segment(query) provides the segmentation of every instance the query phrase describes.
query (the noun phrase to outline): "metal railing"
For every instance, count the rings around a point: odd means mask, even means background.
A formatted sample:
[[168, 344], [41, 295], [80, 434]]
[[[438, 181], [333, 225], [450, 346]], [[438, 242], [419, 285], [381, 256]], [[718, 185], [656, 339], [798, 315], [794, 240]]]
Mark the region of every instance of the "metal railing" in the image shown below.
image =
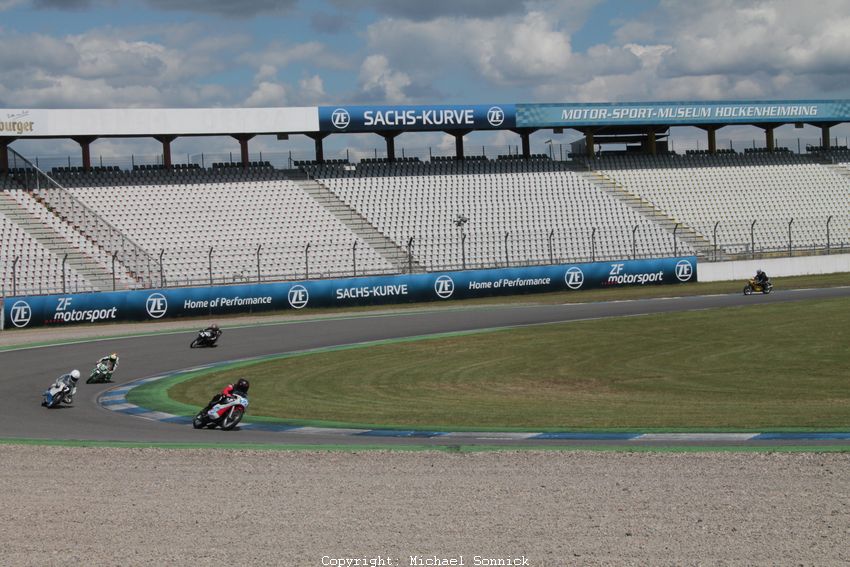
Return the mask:
[[81, 234], [113, 258], [112, 271], [113, 283], [116, 277], [115, 264], [116, 258], [127, 270], [127, 275], [135, 282], [129, 287], [150, 287], [153, 281], [151, 275], [154, 268], [154, 259], [140, 246], [124, 233], [78, 199], [52, 177], [41, 170], [9, 147], [10, 159], [14, 158], [13, 178], [24, 189], [30, 191], [51, 210], [71, 225]]
[[[663, 237], [648, 224], [611, 228], [589, 227], [559, 227], [489, 231], [458, 229], [453, 221], [444, 233], [430, 234], [427, 226], [395, 240], [410, 260], [400, 268], [391, 265], [362, 240], [333, 241], [316, 238], [286, 244], [258, 242], [153, 250], [139, 256], [150, 259], [151, 270], [142, 287], [172, 287], [231, 284], [387, 275], [416, 271], [414, 262], [427, 272], [637, 259], [697, 254], [702, 262], [839, 253], [850, 253], [850, 216], [833, 215], [825, 218], [801, 218], [784, 221], [715, 222], [697, 226], [697, 230], [711, 239], [711, 248], [699, 252], [674, 235], [665, 233]], [[21, 286], [20, 262], [17, 258], [0, 258], [0, 291], [1, 295], [59, 293], [66, 287], [60, 282], [44, 282], [34, 286]], [[67, 286], [68, 292], [81, 290], [78, 282]]]

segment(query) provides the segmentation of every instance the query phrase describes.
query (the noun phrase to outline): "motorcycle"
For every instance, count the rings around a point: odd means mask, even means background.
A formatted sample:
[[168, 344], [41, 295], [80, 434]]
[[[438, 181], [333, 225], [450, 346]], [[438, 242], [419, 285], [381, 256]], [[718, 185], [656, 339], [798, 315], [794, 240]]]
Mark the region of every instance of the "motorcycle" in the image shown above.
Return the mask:
[[190, 345], [190, 348], [215, 347], [217, 346], [218, 336], [211, 332], [206, 330], [203, 330], [198, 332], [198, 337], [195, 338]]
[[42, 405], [48, 408], [56, 408], [63, 402], [69, 405], [73, 403], [73, 397], [71, 394], [71, 388], [65, 384], [57, 382], [51, 385], [43, 394], [43, 400]]
[[759, 293], [768, 294], [772, 292], [773, 285], [769, 280], [763, 285], [756, 282], [756, 281], [753, 277], [744, 288], [743, 291], [744, 295], [750, 295], [753, 293]]
[[86, 382], [88, 384], [111, 382], [112, 373], [110, 372], [106, 363], [98, 363], [92, 371]]
[[[217, 426], [226, 431], [232, 430], [242, 419], [249, 403], [247, 398], [237, 393], [227, 397], [215, 396], [212, 401], [193, 418], [192, 426], [196, 429], [207, 427], [211, 429]], [[226, 405], [228, 406], [225, 412], [217, 418], [210, 418], [208, 412], [212, 409], [217, 409]]]

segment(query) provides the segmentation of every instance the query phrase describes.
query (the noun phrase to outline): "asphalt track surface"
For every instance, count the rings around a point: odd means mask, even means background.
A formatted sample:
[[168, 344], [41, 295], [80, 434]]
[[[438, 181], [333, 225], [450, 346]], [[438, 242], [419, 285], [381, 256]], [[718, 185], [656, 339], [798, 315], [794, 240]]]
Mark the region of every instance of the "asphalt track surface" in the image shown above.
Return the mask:
[[[778, 291], [766, 296], [727, 295], [558, 305], [511, 305], [363, 315], [340, 319], [323, 319], [226, 330], [217, 349], [188, 349], [194, 334], [186, 332], [42, 347], [0, 352], [0, 382], [4, 391], [0, 414], [0, 438], [181, 443], [333, 444], [450, 445], [478, 445], [595, 446], [606, 445], [649, 446], [669, 445], [671, 441], [575, 440], [556, 439], [513, 440], [482, 437], [458, 439], [385, 438], [261, 431], [194, 430], [189, 426], [150, 421], [106, 410], [95, 402], [99, 394], [114, 385], [89, 385], [82, 383], [98, 358], [114, 350], [121, 354], [121, 364], [115, 380], [117, 384], [172, 371], [222, 361], [369, 341], [471, 330], [741, 306], [850, 296], [850, 287], [821, 289]], [[78, 367], [83, 375], [74, 406], [50, 411], [40, 406], [42, 392], [58, 375]], [[736, 445], [730, 441], [698, 440], [676, 441], [674, 445]], [[799, 440], [746, 441], [746, 445], [801, 445]], [[850, 445], [850, 440], [808, 440], [807, 445]]]

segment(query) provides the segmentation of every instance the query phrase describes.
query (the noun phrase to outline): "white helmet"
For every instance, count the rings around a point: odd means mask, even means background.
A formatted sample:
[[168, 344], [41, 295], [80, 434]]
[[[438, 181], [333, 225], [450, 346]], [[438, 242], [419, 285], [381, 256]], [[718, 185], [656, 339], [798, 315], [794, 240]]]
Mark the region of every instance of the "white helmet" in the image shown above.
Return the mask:
[[70, 375], [72, 379], [74, 382], [78, 381], [80, 377], [80, 373], [79, 370], [75, 369], [71, 371]]

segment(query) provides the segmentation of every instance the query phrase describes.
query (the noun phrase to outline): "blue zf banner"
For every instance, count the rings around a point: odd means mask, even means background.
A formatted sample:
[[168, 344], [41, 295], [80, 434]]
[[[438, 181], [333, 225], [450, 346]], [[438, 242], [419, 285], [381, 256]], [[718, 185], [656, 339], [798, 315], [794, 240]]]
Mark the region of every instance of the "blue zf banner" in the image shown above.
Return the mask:
[[698, 281], [696, 257], [673, 258], [436, 273], [247, 285], [149, 290], [6, 298], [3, 308], [6, 329], [115, 321], [154, 320], [178, 317], [321, 307], [337, 307], [427, 301], [443, 301], [477, 297], [643, 285], [678, 284]]
[[370, 132], [386, 130], [403, 131], [441, 131], [461, 129], [510, 129], [516, 126], [514, 105], [503, 104], [499, 105], [376, 106], [319, 107], [320, 132]]

